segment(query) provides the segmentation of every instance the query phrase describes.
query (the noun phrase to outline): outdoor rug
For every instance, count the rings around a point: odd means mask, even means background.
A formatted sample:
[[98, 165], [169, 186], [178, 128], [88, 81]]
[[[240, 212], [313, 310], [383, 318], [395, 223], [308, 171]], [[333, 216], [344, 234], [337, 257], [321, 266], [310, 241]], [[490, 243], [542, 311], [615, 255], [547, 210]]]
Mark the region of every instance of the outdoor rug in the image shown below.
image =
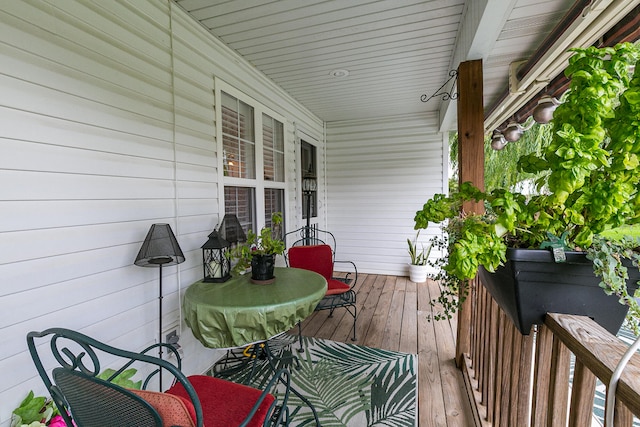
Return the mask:
[[[417, 425], [417, 355], [389, 351], [327, 340], [303, 337], [303, 352], [298, 352], [299, 345], [297, 336], [285, 334], [268, 341], [278, 369], [286, 366], [291, 372], [291, 385], [315, 407], [322, 427], [408, 426], [413, 427]], [[214, 374], [243, 384], [254, 366], [246, 363], [249, 359], [257, 362], [250, 385], [261, 389], [272, 374], [266, 359], [252, 357], [250, 351], [236, 350], [212, 369], [209, 374], [224, 367], [230, 372]], [[291, 392], [288, 405], [291, 418], [291, 426], [314, 426], [315, 422], [310, 409], [299, 397]]]

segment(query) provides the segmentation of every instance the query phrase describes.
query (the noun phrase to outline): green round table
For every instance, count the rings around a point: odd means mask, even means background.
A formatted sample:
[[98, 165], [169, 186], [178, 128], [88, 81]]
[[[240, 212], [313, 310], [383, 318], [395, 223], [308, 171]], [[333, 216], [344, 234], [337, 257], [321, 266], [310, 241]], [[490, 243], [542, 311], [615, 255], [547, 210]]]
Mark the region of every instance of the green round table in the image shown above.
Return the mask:
[[277, 267], [274, 274], [275, 278], [274, 283], [266, 285], [250, 283], [250, 274], [241, 275], [222, 283], [213, 283], [200, 281], [193, 284], [186, 290], [183, 301], [183, 309], [186, 322], [195, 336], [204, 346], [212, 348], [234, 348], [266, 340], [290, 329], [310, 315], [326, 293], [327, 281], [317, 273], [302, 269]]

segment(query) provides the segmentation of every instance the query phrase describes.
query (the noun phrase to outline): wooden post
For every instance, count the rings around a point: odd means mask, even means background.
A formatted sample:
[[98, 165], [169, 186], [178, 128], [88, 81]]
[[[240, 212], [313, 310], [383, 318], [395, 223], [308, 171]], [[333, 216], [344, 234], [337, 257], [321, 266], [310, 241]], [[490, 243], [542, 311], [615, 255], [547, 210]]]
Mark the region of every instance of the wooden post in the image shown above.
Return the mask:
[[[458, 70], [458, 97], [457, 104], [458, 126], [459, 183], [470, 182], [480, 189], [484, 190], [484, 125], [482, 60], [473, 60], [460, 63]], [[470, 351], [471, 308], [470, 298], [465, 301], [458, 315], [458, 322], [456, 350], [456, 360], [459, 367], [464, 363], [464, 354]], [[484, 207], [482, 201], [476, 203], [468, 202], [463, 207], [464, 212], [484, 213]]]

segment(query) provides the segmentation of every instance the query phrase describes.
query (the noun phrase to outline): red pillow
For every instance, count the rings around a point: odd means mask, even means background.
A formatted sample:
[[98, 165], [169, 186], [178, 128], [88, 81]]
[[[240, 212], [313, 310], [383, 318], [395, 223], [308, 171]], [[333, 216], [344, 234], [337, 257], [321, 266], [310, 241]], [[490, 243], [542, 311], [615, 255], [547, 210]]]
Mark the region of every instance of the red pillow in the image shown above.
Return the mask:
[[288, 249], [288, 257], [290, 267], [299, 268], [316, 272], [320, 274], [328, 281], [331, 279], [333, 272], [333, 264], [331, 247], [327, 245], [313, 245], [309, 246], [295, 246]]
[[[262, 392], [254, 388], [213, 377], [201, 375], [195, 375], [187, 377], [198, 395], [202, 408], [204, 421], [210, 427], [224, 427], [240, 425], [248, 415], [252, 407], [260, 397]], [[271, 405], [276, 398], [268, 393], [254, 416], [248, 424], [248, 427], [261, 427], [268, 414]], [[181, 383], [177, 383], [165, 392], [178, 396], [187, 396], [186, 391]]]
[[165, 393], [143, 390], [130, 389], [131, 392], [137, 395], [149, 403], [159, 414], [163, 422], [163, 426], [167, 427], [171, 426], [190, 427], [195, 427], [196, 421], [196, 417], [195, 410], [191, 401], [183, 397]]

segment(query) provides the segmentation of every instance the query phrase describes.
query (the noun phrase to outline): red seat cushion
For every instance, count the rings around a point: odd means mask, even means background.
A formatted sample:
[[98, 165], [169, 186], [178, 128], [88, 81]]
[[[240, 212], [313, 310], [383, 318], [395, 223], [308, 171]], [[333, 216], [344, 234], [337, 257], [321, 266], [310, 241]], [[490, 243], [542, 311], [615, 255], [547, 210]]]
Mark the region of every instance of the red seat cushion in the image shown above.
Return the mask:
[[[199, 398], [202, 407], [204, 424], [207, 427], [227, 427], [239, 425], [248, 415], [252, 407], [261, 395], [262, 391], [247, 386], [208, 376], [200, 375], [196, 375], [188, 377]], [[269, 409], [275, 398], [269, 394], [262, 403], [254, 417], [248, 425], [250, 427], [257, 427], [262, 426]], [[183, 386], [178, 383], [166, 392], [181, 397], [189, 398]]]
[[289, 248], [288, 253], [289, 265], [295, 268], [299, 268], [312, 271], [322, 275], [327, 281], [331, 280], [333, 272], [333, 263], [331, 247], [328, 245], [313, 245], [311, 246], [296, 246]]
[[344, 293], [350, 290], [350, 286], [347, 284], [341, 281], [334, 279], [330, 279], [326, 282], [328, 282], [328, 288], [326, 294], [327, 295], [335, 295]]

